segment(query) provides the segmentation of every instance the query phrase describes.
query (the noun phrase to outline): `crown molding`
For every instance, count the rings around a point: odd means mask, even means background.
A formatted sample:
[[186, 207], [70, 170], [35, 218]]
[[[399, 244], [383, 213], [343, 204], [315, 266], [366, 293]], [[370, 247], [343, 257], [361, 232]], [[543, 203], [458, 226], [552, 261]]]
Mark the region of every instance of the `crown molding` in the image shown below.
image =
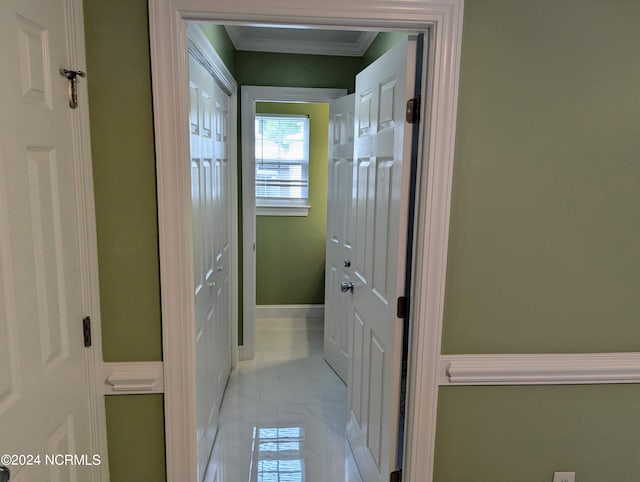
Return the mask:
[[263, 52], [317, 55], [348, 56], [362, 57], [377, 36], [377, 32], [362, 31], [357, 43], [343, 42], [335, 42], [325, 41], [325, 42], [283, 39], [262, 38], [258, 37], [254, 38], [247, 38], [242, 35], [238, 26], [224, 26], [236, 50]]

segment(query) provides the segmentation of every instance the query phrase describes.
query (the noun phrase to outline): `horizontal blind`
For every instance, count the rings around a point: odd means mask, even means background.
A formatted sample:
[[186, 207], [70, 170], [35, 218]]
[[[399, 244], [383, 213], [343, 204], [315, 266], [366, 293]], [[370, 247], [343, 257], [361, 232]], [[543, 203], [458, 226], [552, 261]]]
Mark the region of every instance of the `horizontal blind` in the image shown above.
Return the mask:
[[264, 200], [303, 201], [308, 199], [309, 171], [309, 116], [289, 115], [257, 114], [255, 128], [255, 148], [256, 172], [255, 181], [257, 202]]

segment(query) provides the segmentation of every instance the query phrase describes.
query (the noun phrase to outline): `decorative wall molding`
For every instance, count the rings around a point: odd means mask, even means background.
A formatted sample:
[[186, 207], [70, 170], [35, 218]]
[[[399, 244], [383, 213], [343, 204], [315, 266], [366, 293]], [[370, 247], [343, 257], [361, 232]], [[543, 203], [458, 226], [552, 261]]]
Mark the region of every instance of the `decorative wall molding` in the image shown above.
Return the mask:
[[311, 304], [302, 304], [298, 305], [260, 305], [256, 306], [256, 319], [283, 318], [291, 319], [292, 318], [324, 318], [324, 305], [320, 304], [313, 305]]
[[444, 355], [439, 358], [439, 385], [529, 385], [584, 384], [640, 383], [640, 352], [625, 353], [561, 354], [506, 354], [484, 355]]
[[[228, 25], [225, 28], [234, 46], [238, 50], [284, 53], [319, 55], [352, 56], [359, 57], [363, 56], [377, 36], [377, 32], [367, 31], [362, 31], [355, 42], [339, 42], [334, 40], [329, 36], [325, 36], [325, 40], [310, 40], [301, 38], [297, 28], [292, 35], [290, 29], [281, 29], [281, 34], [277, 37], [264, 35], [260, 35], [261, 30], [270, 35], [279, 29], [253, 28], [253, 31], [246, 30], [253, 27]], [[249, 36], [250, 32], [254, 35]]]
[[164, 393], [163, 362], [157, 362], [122, 362], [104, 363], [103, 365], [104, 395]]

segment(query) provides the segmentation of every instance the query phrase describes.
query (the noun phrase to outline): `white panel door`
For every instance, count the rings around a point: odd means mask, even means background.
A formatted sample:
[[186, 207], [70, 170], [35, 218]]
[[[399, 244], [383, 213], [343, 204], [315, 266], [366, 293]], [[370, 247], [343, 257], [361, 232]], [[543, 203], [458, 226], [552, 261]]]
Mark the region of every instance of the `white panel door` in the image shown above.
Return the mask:
[[350, 346], [348, 340], [349, 324], [352, 302], [350, 292], [341, 292], [340, 284], [352, 282], [354, 226], [352, 220], [353, 206], [352, 193], [354, 141], [354, 121], [355, 93], [331, 102], [329, 120], [329, 143], [327, 225], [325, 287], [324, 355], [327, 362], [344, 382], [347, 382], [348, 365], [350, 357]]
[[397, 299], [405, 294], [405, 274], [410, 182], [411, 126], [405, 123], [405, 102], [413, 96], [416, 61], [416, 41], [410, 39], [400, 43], [359, 74], [356, 79], [355, 126], [353, 185], [355, 235], [353, 259], [354, 277], [353, 307], [351, 321], [352, 360], [348, 383], [348, 413], [347, 436], [363, 479], [368, 482], [387, 482], [396, 465], [402, 348], [403, 320], [396, 317]]
[[230, 202], [230, 174], [228, 156], [229, 98], [206, 69], [190, 55], [189, 60], [190, 95], [190, 143], [194, 256], [194, 275], [196, 363], [198, 470], [200, 481], [204, 478], [207, 464], [217, 430], [220, 407], [231, 365], [230, 286]]
[[19, 467], [2, 461], [2, 465], [11, 465], [12, 481], [89, 481], [92, 476], [88, 466], [46, 464], [45, 454], [91, 454], [88, 391], [86, 383], [82, 329], [83, 310], [79, 245], [80, 237], [77, 216], [80, 197], [72, 141], [72, 123], [77, 112], [68, 107], [67, 80], [59, 74], [60, 67], [78, 68], [69, 64], [70, 26], [67, 22], [66, 2], [59, 0], [3, 0], [0, 4], [0, 48], [3, 64], [0, 82], [0, 454], [31, 454], [40, 456], [39, 465]]

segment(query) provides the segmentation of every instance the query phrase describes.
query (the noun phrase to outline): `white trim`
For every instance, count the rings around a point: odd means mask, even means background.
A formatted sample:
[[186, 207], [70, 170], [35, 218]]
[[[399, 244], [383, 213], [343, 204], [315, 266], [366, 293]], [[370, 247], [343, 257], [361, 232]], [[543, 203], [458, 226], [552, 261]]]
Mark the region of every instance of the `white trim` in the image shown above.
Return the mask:
[[260, 305], [256, 306], [256, 319], [284, 318], [288, 319], [297, 318], [324, 318], [324, 304], [299, 304], [295, 305]]
[[304, 217], [308, 216], [308, 212], [311, 206], [306, 205], [302, 206], [288, 205], [265, 205], [263, 206], [256, 206], [256, 216], [283, 216]]
[[330, 41], [322, 42], [315, 41], [265, 38], [246, 38], [236, 26], [225, 26], [225, 29], [229, 36], [234, 46], [238, 50], [265, 52], [320, 55], [347, 56], [362, 57], [378, 35], [377, 32], [372, 32], [362, 31], [357, 43], [343, 42], [334, 42]]
[[163, 362], [115, 362], [113, 363], [104, 363], [102, 369], [104, 383], [103, 388], [104, 395], [123, 394], [137, 394], [160, 393], [164, 393], [163, 366]]
[[[109, 471], [105, 407], [100, 376], [102, 364], [102, 346], [96, 220], [90, 137], [90, 129], [88, 91], [87, 85], [90, 79], [83, 80], [78, 91], [78, 108], [72, 111], [72, 155], [76, 174], [77, 210], [80, 270], [82, 293], [82, 305], [84, 313], [91, 316], [92, 346], [84, 351], [85, 379], [89, 396], [89, 424], [91, 447], [92, 452], [101, 456], [102, 464], [91, 469], [91, 481], [96, 482], [109, 480]], [[67, 40], [67, 53], [70, 64], [67, 68], [86, 70], [86, 60], [83, 4], [82, 0], [65, 0], [65, 20], [68, 31]]]
[[242, 190], [243, 222], [242, 226], [243, 240], [243, 343], [241, 350], [241, 359], [245, 360], [255, 358], [255, 329], [256, 279], [256, 259], [255, 254], [256, 232], [255, 165], [255, 128], [256, 102], [261, 101], [286, 102], [328, 102], [347, 94], [347, 89], [300, 88], [252, 86], [241, 86], [241, 125], [242, 147]]
[[441, 349], [451, 196], [462, 35], [463, 0], [442, 2], [425, 8], [435, 25], [424, 38], [428, 46], [423, 67], [423, 92], [428, 92], [420, 111], [422, 138], [418, 160], [415, 226], [410, 318], [410, 332], [406, 403], [408, 408], [405, 423], [405, 436], [403, 474], [408, 482], [429, 482], [433, 481], [438, 391], [437, 363]]
[[220, 86], [228, 95], [233, 95], [238, 87], [235, 80], [218, 53], [212, 48], [209, 40], [197, 23], [187, 23], [188, 45], [189, 51], [204, 65]]
[[440, 357], [439, 368], [439, 385], [478, 385], [587, 384], [640, 383], [640, 352], [625, 353], [557, 354], [517, 354], [465, 355], [444, 355]]
[[[195, 330], [193, 296], [193, 251], [191, 217], [190, 172], [186, 163], [178, 161], [189, 158], [188, 115], [188, 49], [187, 24], [170, 0], [149, 0], [149, 11], [154, 108], [154, 124], [156, 151], [162, 316], [166, 463], [168, 482], [197, 481], [195, 351]], [[217, 80], [223, 89], [231, 90], [230, 109], [230, 136], [236, 136], [237, 85], [220, 57], [211, 50], [204, 56], [219, 76]], [[237, 324], [237, 306], [238, 260], [237, 253], [232, 253], [231, 266], [232, 282], [231, 321]], [[237, 199], [236, 144], [231, 141], [229, 155], [233, 199]], [[232, 202], [232, 246], [237, 246], [237, 207]], [[232, 367], [237, 363], [238, 352], [232, 348]], [[237, 331], [232, 329], [232, 344], [237, 346]], [[201, 45], [201, 52], [208, 52], [209, 41]], [[192, 38], [196, 42], [203, 37], [196, 33]]]
[[[173, 159], [183, 158], [188, 151], [188, 138], [183, 130], [187, 117], [185, 20], [209, 20], [227, 24], [250, 23], [384, 29], [429, 33], [429, 78], [422, 113], [423, 144], [421, 148], [416, 232], [410, 360], [407, 425], [403, 475], [407, 482], [432, 482], [438, 383], [437, 365], [440, 347], [445, 280], [451, 186], [462, 29], [463, 0], [326, 0], [319, 2], [303, 0], [149, 0], [151, 49], [157, 172], [158, 177], [163, 329], [165, 353], [165, 393], [167, 482], [196, 482], [195, 423], [186, 417], [184, 394], [194, 390], [193, 347], [186, 335], [193, 317], [190, 300], [191, 268], [183, 254], [191, 245], [187, 219], [190, 211], [185, 173], [173, 166]], [[180, 359], [166, 349], [175, 344], [185, 357]]]

